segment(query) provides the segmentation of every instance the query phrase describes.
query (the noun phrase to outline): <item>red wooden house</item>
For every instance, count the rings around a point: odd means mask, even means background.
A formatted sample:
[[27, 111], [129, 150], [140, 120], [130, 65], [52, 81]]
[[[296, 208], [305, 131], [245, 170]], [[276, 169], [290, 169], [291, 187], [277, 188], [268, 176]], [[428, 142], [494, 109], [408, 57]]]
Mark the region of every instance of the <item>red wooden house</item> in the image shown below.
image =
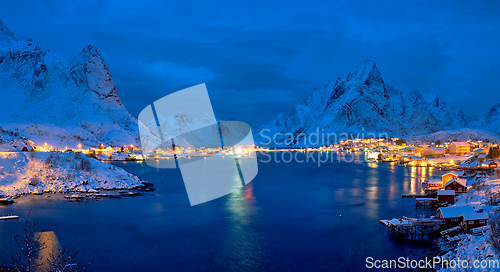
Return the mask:
[[473, 228], [481, 227], [487, 225], [487, 222], [489, 218], [487, 213], [477, 213], [473, 212], [475, 213], [466, 213], [462, 214], [460, 218], [461, 224], [462, 227], [467, 231]]
[[475, 213], [473, 207], [469, 206], [455, 206], [451, 207], [442, 207], [438, 209], [438, 214], [440, 218], [444, 220], [444, 222], [445, 226], [449, 227], [453, 227], [458, 225], [461, 223], [460, 218], [462, 214], [466, 214]]
[[443, 183], [441, 179], [437, 178], [438, 179], [431, 179], [427, 181], [427, 186], [426, 184], [425, 190], [439, 190], [443, 188]]
[[437, 199], [439, 203], [454, 203], [455, 201], [455, 191], [453, 190], [438, 190], [437, 193]]
[[454, 190], [454, 191], [456, 195], [467, 192], [467, 188], [466, 181], [465, 179], [459, 178], [458, 177], [447, 181], [444, 185], [444, 189], [447, 190]]
[[485, 167], [493, 169], [494, 168], [498, 167], [498, 163], [496, 161], [492, 160], [487, 160], [483, 161], [481, 165], [483, 166], [481, 167]]
[[442, 179], [443, 183], [444, 184], [450, 180], [455, 179], [453, 178], [461, 177], [463, 174], [463, 172], [451, 171], [453, 172], [448, 172], [442, 175]]

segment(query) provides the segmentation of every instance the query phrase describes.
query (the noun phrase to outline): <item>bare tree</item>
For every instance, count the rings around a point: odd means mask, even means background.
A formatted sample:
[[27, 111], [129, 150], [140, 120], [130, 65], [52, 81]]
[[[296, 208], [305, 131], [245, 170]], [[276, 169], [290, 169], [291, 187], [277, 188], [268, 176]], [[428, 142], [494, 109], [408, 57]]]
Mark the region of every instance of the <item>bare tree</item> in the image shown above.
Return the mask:
[[14, 236], [15, 245], [18, 250], [15, 252], [11, 252], [12, 259], [13, 263], [13, 268], [17, 271], [34, 271], [36, 267], [41, 266], [44, 262], [37, 262], [37, 259], [39, 251], [45, 248], [45, 244], [40, 240], [40, 236], [36, 235], [35, 228], [38, 222], [29, 223], [30, 210], [24, 221], [20, 223], [22, 229], [22, 233], [15, 233]]
[[90, 263], [86, 264], [78, 258], [79, 251], [69, 247], [61, 247], [53, 248], [48, 257], [44, 260], [40, 255], [41, 251], [47, 249], [46, 242], [39, 233], [37, 233], [35, 228], [38, 224], [38, 222], [30, 222], [29, 218], [31, 211], [30, 210], [24, 221], [20, 223], [22, 229], [21, 233], [14, 233], [14, 239], [16, 251], [9, 250], [11, 254], [12, 263], [9, 264], [5, 263], [0, 265], [0, 272], [5, 271], [27, 271], [29, 272], [38, 270], [42, 267], [51, 272], [69, 272], [86, 271]]
[[62, 248], [50, 254], [50, 271], [55, 272], [69, 272], [86, 271], [90, 263], [86, 264], [82, 261], [78, 259], [79, 250], [75, 250], [74, 248]]

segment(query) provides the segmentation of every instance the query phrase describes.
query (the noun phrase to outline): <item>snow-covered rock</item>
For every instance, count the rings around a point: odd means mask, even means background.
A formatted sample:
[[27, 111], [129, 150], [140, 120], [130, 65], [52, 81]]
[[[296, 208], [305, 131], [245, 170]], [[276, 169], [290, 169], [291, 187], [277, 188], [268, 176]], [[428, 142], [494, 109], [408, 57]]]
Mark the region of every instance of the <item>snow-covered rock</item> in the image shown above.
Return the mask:
[[[88, 145], [96, 145], [103, 143], [110, 145], [121, 145], [138, 144], [138, 129], [137, 120], [129, 114], [121, 102], [109, 70], [95, 47], [89, 45], [82, 50], [79, 55], [70, 62], [66, 61], [56, 54], [37, 45], [30, 39], [19, 42], [0, 20], [0, 88], [2, 95], [0, 102], [0, 123], [5, 127], [16, 127], [21, 135], [30, 138], [36, 137], [53, 145], [58, 145], [57, 134], [41, 135], [45, 133], [37, 131], [34, 124], [44, 126], [49, 131], [65, 131], [67, 137], [81, 138], [74, 141]], [[68, 140], [60, 146], [68, 145]]]
[[[467, 125], [461, 109], [456, 109], [442, 101], [438, 97], [416, 91], [406, 93], [396, 90], [384, 81], [375, 63], [370, 60], [365, 60], [349, 73], [346, 79], [339, 78], [335, 81], [329, 80], [313, 89], [312, 93], [304, 99], [302, 103], [293, 107], [291, 113], [287, 116], [279, 115], [271, 122], [260, 127], [257, 138], [260, 145], [270, 141], [268, 137], [276, 136], [276, 142], [270, 145], [280, 145], [285, 142], [292, 143], [289, 145], [304, 145], [304, 141], [295, 136], [301, 134], [310, 135], [317, 132], [327, 136], [329, 144], [337, 141], [340, 133], [371, 136], [367, 133], [374, 133], [378, 136], [383, 133], [393, 136], [421, 135], [436, 132], [441, 130], [462, 128]], [[318, 145], [328, 144], [326, 139]], [[289, 141], [292, 137], [296, 141]]]
[[40, 192], [62, 192], [64, 193], [69, 191], [92, 192], [97, 189], [131, 189], [143, 186], [141, 181], [134, 175], [127, 172], [121, 168], [95, 159], [80, 153], [40, 152], [0, 152], [0, 196], [10, 196]]

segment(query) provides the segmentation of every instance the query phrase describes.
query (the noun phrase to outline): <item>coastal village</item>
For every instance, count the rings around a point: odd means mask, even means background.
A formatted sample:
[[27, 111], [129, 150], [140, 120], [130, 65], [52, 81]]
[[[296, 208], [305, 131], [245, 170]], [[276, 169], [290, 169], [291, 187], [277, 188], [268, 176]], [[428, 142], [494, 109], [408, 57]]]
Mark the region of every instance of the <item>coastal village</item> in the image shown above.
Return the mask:
[[[276, 148], [253, 146], [239, 146], [231, 148], [192, 148], [174, 147], [165, 150], [159, 149], [145, 153], [137, 146], [132, 145], [116, 147], [100, 145], [96, 147], [82, 147], [81, 143], [73, 147], [66, 147], [59, 150], [47, 144], [39, 145], [25, 139], [0, 144], [0, 158], [3, 162], [0, 171], [2, 193], [3, 197], [27, 194], [58, 193], [73, 194], [66, 198], [78, 198], [106, 196], [99, 191], [106, 189], [125, 189], [131, 194], [147, 187], [136, 177], [106, 162], [115, 160], [136, 161], [187, 158], [194, 156], [251, 156], [257, 152], [282, 152], [286, 151], [351, 153], [366, 162], [372, 162], [398, 164], [404, 167], [432, 167], [443, 171], [441, 177], [420, 180], [424, 189], [421, 193], [401, 196], [414, 198], [416, 208], [421, 207], [435, 209], [435, 215], [424, 218], [411, 218], [404, 216], [388, 220], [379, 220], [390, 232], [399, 238], [415, 240], [437, 237], [451, 248], [443, 257], [452, 259], [460, 256], [482, 260], [499, 260], [489, 240], [492, 224], [498, 228], [500, 221], [492, 215], [500, 201], [500, 155], [498, 143], [478, 141], [459, 141], [424, 143], [409, 142], [396, 138], [371, 138], [369, 139], [351, 139], [327, 146], [303, 148]], [[80, 162], [76, 166], [72, 163], [75, 159]], [[86, 167], [83, 161], [90, 161]], [[5, 169], [10, 164], [13, 169]], [[94, 172], [88, 169], [101, 169]], [[9, 188], [7, 180], [11, 182]], [[0, 200], [7, 201], [7, 197]]]
[[500, 4], [492, 1], [415, 3], [366, 1], [338, 3], [328, 1], [305, 3], [197, 3], [185, 5], [182, 1], [25, 3], [5, 0], [0, 11], [0, 41], [0, 225], [0, 271], [364, 271], [368, 270], [463, 271], [500, 271], [500, 113], [495, 80], [500, 71], [497, 34], [500, 27]]
[[[488, 262], [492, 263], [500, 261], [494, 249], [499, 247], [500, 218], [496, 215], [500, 201], [500, 160], [499, 145], [495, 143], [478, 141], [455, 141], [444, 143], [437, 142], [429, 144], [408, 144], [398, 139], [387, 141], [383, 139], [345, 141], [334, 147], [340, 150], [355, 152], [367, 148], [366, 157], [368, 161], [374, 161], [395, 163], [410, 167], [436, 167], [444, 172], [440, 177], [421, 179], [424, 190], [419, 194], [401, 196], [414, 198], [416, 207], [430, 208], [436, 211], [433, 216], [422, 218], [410, 218], [405, 216], [388, 220], [384, 219], [379, 220], [388, 230], [398, 238], [415, 240], [417, 239], [438, 238], [436, 243], [443, 249], [443, 258], [449, 260], [460, 258], [469, 261]], [[444, 266], [443, 270], [449, 269]]]

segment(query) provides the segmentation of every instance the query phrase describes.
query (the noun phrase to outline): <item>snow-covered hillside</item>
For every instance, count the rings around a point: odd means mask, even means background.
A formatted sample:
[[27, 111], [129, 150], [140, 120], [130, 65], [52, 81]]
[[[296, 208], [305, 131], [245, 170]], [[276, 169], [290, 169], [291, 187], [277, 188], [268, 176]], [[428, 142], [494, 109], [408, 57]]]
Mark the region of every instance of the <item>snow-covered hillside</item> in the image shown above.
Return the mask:
[[[345, 133], [349, 134], [386, 133], [391, 136], [403, 136], [428, 134], [442, 130], [464, 128], [467, 124], [461, 109], [456, 109], [441, 100], [436, 96], [430, 96], [417, 91], [406, 93], [396, 90], [384, 81], [374, 61], [366, 60], [358, 65], [345, 79], [339, 78], [335, 81], [329, 80], [313, 89], [312, 93], [300, 104], [293, 107], [291, 113], [287, 116], [279, 115], [271, 122], [259, 128], [258, 140], [264, 144], [268, 138], [278, 134], [276, 138], [277, 145], [286, 141], [292, 135], [319, 133], [325, 135], [332, 133], [340, 134]], [[304, 145], [304, 141], [296, 138], [292, 145]], [[328, 142], [333, 143], [336, 139], [331, 136]], [[327, 143], [325, 139], [320, 145]]]
[[463, 129], [452, 130], [448, 130], [440, 131], [430, 134], [411, 137], [407, 140], [426, 143], [438, 141], [439, 139], [442, 143], [450, 141], [457, 141], [480, 140], [490, 142], [500, 142], [500, 135], [494, 133], [490, 131], [482, 129], [478, 129], [462, 128]]
[[[95, 146], [101, 143], [112, 145], [121, 145], [138, 144], [138, 129], [137, 120], [129, 114], [121, 102], [108, 68], [95, 47], [89, 45], [82, 50], [79, 55], [69, 62], [50, 51], [44, 49], [37, 45], [30, 39], [23, 41], [18, 41], [0, 20], [0, 91], [2, 95], [0, 102], [0, 124], [4, 127], [12, 130], [16, 129], [21, 135], [33, 140], [47, 142], [52, 145], [62, 147], [79, 143], [89, 146]], [[60, 139], [64, 135], [66, 139]]]
[[23, 151], [23, 149], [29, 150], [34, 146], [34, 142], [24, 137], [19, 135], [17, 132], [9, 130], [5, 130], [0, 125], [0, 151]]
[[481, 117], [474, 121], [471, 125], [471, 127], [480, 128], [488, 130], [500, 134], [500, 104], [499, 104], [492, 106], [492, 107], [486, 116]]
[[[462, 233], [455, 236], [451, 235], [455, 240], [451, 243], [446, 239], [442, 238], [436, 242], [442, 249], [448, 251], [441, 257], [447, 261], [454, 260], [464, 260], [468, 261], [470, 269], [457, 270], [456, 268], [438, 268], [437, 271], [498, 271], [498, 266], [487, 266], [483, 269], [476, 268], [472, 270], [475, 261], [478, 265], [480, 262], [487, 263], [491, 261], [498, 263], [499, 259], [498, 250], [496, 250], [489, 239], [492, 234], [491, 230], [487, 230], [479, 235]], [[492, 177], [477, 177], [469, 181], [474, 185], [469, 188], [468, 193], [457, 195], [454, 206], [473, 206], [477, 209], [483, 209], [490, 217], [490, 223], [495, 214], [498, 214], [500, 208], [496, 205], [491, 206], [491, 200], [495, 198], [495, 193], [499, 191], [500, 187], [500, 179], [494, 176]]]
[[36, 192], [69, 192], [73, 191], [86, 192], [90, 190], [103, 189], [130, 189], [143, 186], [142, 182], [135, 176], [116, 166], [106, 163], [100, 161], [80, 153], [42, 152], [0, 152], [0, 196], [11, 196]]

